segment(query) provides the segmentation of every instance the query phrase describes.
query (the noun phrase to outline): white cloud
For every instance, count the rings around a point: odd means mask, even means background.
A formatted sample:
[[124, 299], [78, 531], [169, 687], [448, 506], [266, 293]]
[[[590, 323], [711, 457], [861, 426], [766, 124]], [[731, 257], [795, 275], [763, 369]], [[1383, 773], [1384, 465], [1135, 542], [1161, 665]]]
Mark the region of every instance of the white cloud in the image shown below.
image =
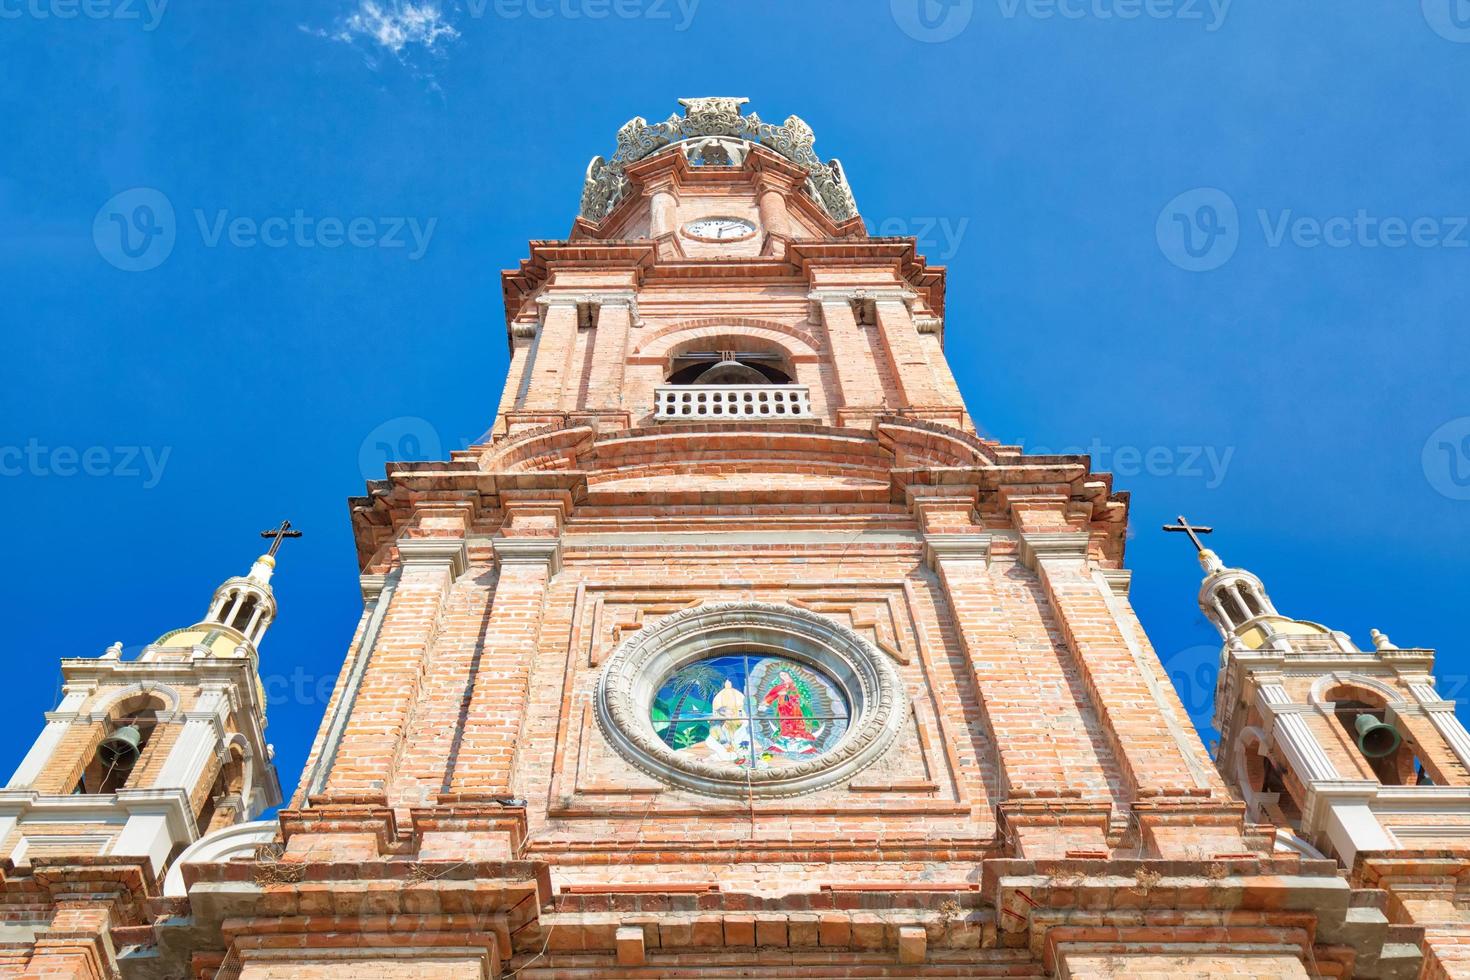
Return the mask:
[[374, 64], [374, 55], [386, 51], [405, 64], [417, 49], [437, 55], [443, 43], [459, 39], [459, 32], [434, 0], [356, 0], [356, 7], [330, 30], [314, 29], [303, 26], [303, 30], [313, 35], [357, 46], [366, 46], [369, 63]]
[[388, 0], [383, 4], [368, 0], [359, 0], [359, 7], [344, 20], [342, 29], [333, 36], [338, 40], [351, 43], [361, 37], [368, 38], [399, 56], [408, 45], [420, 45], [432, 51], [441, 40], [452, 40], [459, 37], [459, 32], [444, 17], [437, 4], [430, 2], [417, 3]]

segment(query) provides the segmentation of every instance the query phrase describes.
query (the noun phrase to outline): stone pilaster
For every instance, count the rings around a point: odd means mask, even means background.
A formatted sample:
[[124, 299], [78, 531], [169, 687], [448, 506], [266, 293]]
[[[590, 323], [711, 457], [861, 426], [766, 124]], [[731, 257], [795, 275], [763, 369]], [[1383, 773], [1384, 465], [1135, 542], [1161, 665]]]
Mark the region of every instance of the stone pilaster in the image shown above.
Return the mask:
[[402, 539], [398, 545], [401, 573], [378, 630], [375, 642], [327, 778], [324, 793], [328, 797], [384, 797], [391, 780], [399, 743], [425, 677], [431, 641], [452, 583], [468, 567], [465, 541], [457, 538]]
[[530, 665], [535, 652], [547, 585], [559, 566], [560, 542], [553, 538], [497, 538], [494, 544], [499, 573], [463, 735], [455, 761], [450, 791], [457, 796], [484, 798], [510, 796], [516, 741], [523, 719]]
[[895, 380], [901, 399], [900, 408], [938, 408], [942, 401], [933, 372], [922, 348], [912, 315], [904, 295], [898, 290], [875, 293], [873, 300], [876, 310], [876, 319], [883, 345], [891, 361]]
[[630, 293], [609, 293], [598, 297], [599, 310], [593, 339], [594, 349], [583, 409], [594, 412], [622, 410], [627, 353], [630, 331], [636, 318], [636, 298]]
[[872, 414], [881, 411], [884, 405], [884, 395], [874, 361], [872, 344], [858, 325], [852, 307], [853, 292], [849, 290], [820, 289], [811, 293], [811, 300], [818, 306], [827, 334], [842, 399], [841, 408], [849, 413]]
[[530, 378], [524, 401], [526, 412], [556, 412], [560, 410], [566, 385], [576, 383], [572, 361], [576, 346], [578, 328], [579, 296], [552, 293], [542, 298], [542, 320], [531, 357]]

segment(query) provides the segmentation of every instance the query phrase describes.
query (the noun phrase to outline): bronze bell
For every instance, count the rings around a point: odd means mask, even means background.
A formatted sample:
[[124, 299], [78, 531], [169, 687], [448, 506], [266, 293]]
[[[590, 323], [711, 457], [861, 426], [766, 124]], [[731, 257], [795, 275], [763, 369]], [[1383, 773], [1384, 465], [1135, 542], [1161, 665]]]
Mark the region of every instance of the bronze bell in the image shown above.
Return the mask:
[[1370, 714], [1362, 713], [1355, 719], [1354, 727], [1358, 734], [1357, 745], [1367, 758], [1378, 759], [1386, 757], [1394, 753], [1402, 743], [1402, 737], [1393, 725], [1379, 720]]
[[117, 729], [104, 739], [99, 747], [98, 754], [99, 761], [109, 770], [127, 771], [131, 769], [139, 759], [142, 737], [140, 730], [135, 725], [127, 725]]

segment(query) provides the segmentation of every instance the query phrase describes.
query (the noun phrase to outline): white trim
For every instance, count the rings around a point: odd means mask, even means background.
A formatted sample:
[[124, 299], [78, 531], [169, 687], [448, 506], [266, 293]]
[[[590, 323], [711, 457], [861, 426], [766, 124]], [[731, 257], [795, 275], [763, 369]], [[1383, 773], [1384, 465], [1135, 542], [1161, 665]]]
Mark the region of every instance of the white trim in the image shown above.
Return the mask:
[[1274, 840], [1276, 849], [1297, 853], [1303, 856], [1315, 859], [1326, 859], [1326, 855], [1300, 836], [1285, 828], [1277, 828]]
[[50, 721], [45, 727], [15, 771], [6, 786], [7, 789], [17, 789], [28, 788], [41, 773], [50, 760], [56, 749], [72, 726], [70, 722], [58, 721]]
[[1339, 673], [1335, 671], [1319, 678], [1312, 685], [1310, 699], [1312, 704], [1325, 710], [1331, 710], [1331, 705], [1336, 702], [1326, 701], [1325, 693], [1329, 686], [1340, 684], [1352, 684], [1369, 688], [1381, 694], [1389, 705], [1407, 703], [1400, 692], [1379, 680], [1357, 673]]
[[183, 897], [188, 893], [182, 876], [185, 863], [196, 864], [224, 863], [237, 856], [253, 856], [258, 845], [272, 843], [279, 837], [279, 825], [274, 819], [239, 824], [221, 829], [203, 837], [191, 845], [175, 860], [164, 881], [163, 892], [166, 897]]
[[176, 712], [181, 702], [178, 690], [168, 685], [155, 682], [136, 682], [126, 686], [110, 691], [98, 698], [91, 706], [90, 712], [93, 717], [103, 717], [110, 713], [116, 704], [130, 697], [141, 695], [156, 695], [161, 697], [167, 702], [166, 709], [168, 713]]

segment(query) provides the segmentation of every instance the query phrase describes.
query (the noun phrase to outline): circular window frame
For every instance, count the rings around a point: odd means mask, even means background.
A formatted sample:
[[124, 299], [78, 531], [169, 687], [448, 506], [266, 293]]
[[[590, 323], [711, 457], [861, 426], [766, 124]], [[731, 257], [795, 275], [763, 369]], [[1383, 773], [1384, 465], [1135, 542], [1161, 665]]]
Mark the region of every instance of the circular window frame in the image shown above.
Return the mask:
[[[764, 603], [714, 603], [676, 612], [645, 627], [616, 648], [600, 675], [596, 697], [598, 724], [611, 745], [637, 769], [667, 784], [715, 797], [781, 797], [805, 794], [848, 779], [878, 759], [894, 740], [905, 721], [902, 681], [889, 658], [853, 630], [822, 616], [794, 606]], [[650, 711], [655, 694], [670, 675], [693, 662], [740, 651], [784, 657], [820, 670], [842, 693], [848, 704], [848, 729], [834, 747], [819, 756], [787, 766], [758, 769], [688, 758], [666, 745], [653, 728]]]

